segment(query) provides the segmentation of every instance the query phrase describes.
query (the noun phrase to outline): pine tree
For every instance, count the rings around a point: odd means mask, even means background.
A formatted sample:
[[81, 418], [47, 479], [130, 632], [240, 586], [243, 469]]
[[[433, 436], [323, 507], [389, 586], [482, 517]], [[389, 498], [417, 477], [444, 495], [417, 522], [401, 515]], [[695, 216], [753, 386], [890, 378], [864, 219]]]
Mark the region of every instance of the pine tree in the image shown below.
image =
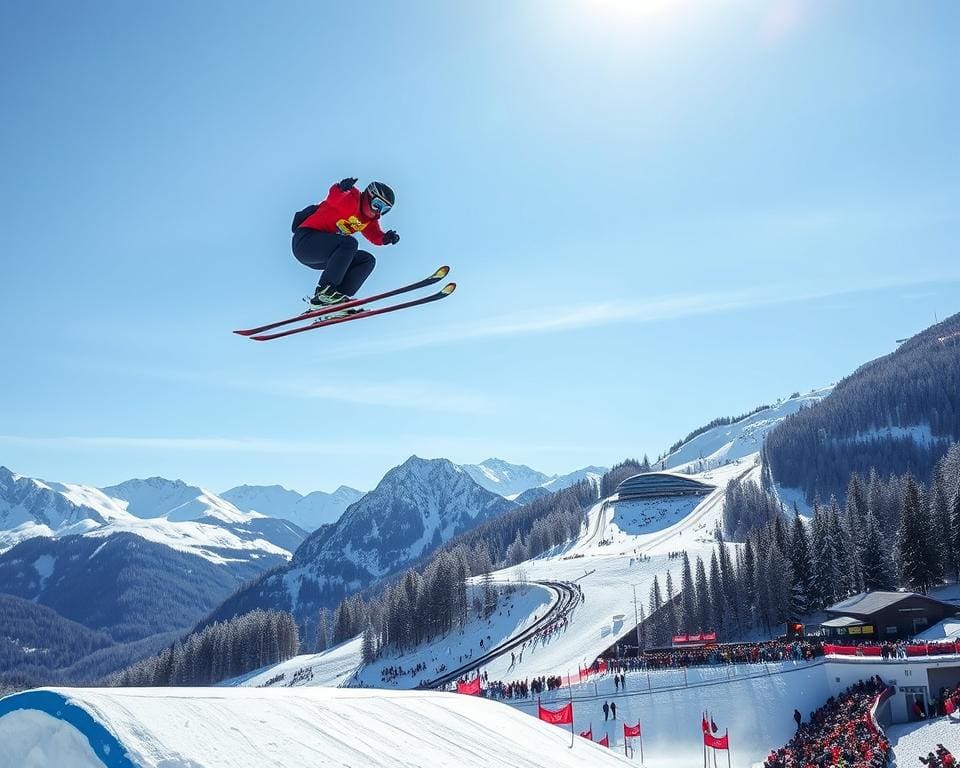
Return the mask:
[[901, 582], [924, 595], [934, 583], [934, 569], [931, 563], [932, 549], [929, 545], [929, 522], [925, 507], [922, 503], [919, 488], [913, 477], [908, 475], [904, 487], [900, 520], [900, 526], [897, 533], [897, 551]]
[[950, 506], [950, 535], [954, 550], [958, 554], [955, 565], [955, 580], [960, 583], [960, 484], [958, 484]]
[[851, 582], [849, 586], [852, 592], [859, 592], [863, 590], [863, 575], [865, 522], [868, 509], [866, 494], [858, 474], [853, 474], [848, 485], [843, 526], [849, 546], [851, 560], [849, 569]]
[[361, 648], [361, 653], [363, 664], [372, 664], [376, 659], [376, 644], [373, 626], [368, 623], [363, 633]]
[[666, 624], [665, 613], [662, 609], [663, 603], [658, 577], [655, 575], [651, 589], [649, 603], [649, 612], [651, 627], [651, 642], [656, 647], [663, 647], [666, 643], [665, 637], [666, 633]]
[[812, 527], [811, 546], [812, 555], [814, 592], [813, 597], [813, 607], [818, 610], [829, 606], [836, 602], [837, 590], [837, 584], [833, 577], [836, 571], [836, 557], [835, 540], [830, 531], [828, 513], [815, 502]]
[[878, 524], [872, 512], [867, 512], [863, 542], [863, 575], [864, 589], [868, 591], [888, 591], [896, 588], [896, 572], [889, 548], [884, 540]]
[[718, 638], [726, 636], [726, 620], [725, 616], [726, 596], [717, 553], [715, 549], [711, 556], [709, 576], [709, 591], [711, 607], [712, 623], [703, 628], [708, 631], [712, 629], [716, 631]]
[[319, 612], [315, 641], [318, 653], [327, 650], [329, 641], [329, 610], [326, 608], [321, 608]]
[[[784, 625], [790, 619], [795, 619], [798, 615], [792, 606], [793, 578], [789, 559], [782, 554], [774, 540], [773, 544], [767, 552], [764, 565], [765, 575], [765, 587], [767, 591], [768, 621], [771, 630]], [[771, 632], [771, 637], [776, 633]]]
[[700, 632], [709, 630], [714, 624], [712, 613], [712, 603], [704, 561], [698, 556], [696, 560], [695, 573], [695, 582], [697, 597], [696, 601], [697, 611], [695, 629]]
[[695, 587], [688, 553], [684, 550], [682, 556], [680, 607], [679, 626], [682, 633], [689, 634], [695, 627], [698, 613], [697, 608]]
[[794, 590], [793, 602], [797, 614], [794, 618], [810, 613], [813, 593], [813, 578], [809, 540], [805, 524], [795, 507], [788, 552], [793, 572]]
[[678, 625], [678, 617], [676, 596], [673, 584], [672, 574], [668, 569], [666, 577], [666, 601], [665, 605], [666, 623], [668, 639], [677, 633]]
[[955, 573], [956, 567], [957, 554], [950, 535], [951, 527], [950, 503], [948, 498], [946, 484], [940, 474], [936, 473], [930, 496], [930, 502], [929, 517], [931, 526], [935, 533], [931, 538], [933, 546], [931, 550], [937, 554], [940, 563], [939, 574]]
[[835, 597], [843, 598], [852, 593], [855, 580], [853, 570], [853, 547], [848, 534], [842, 524], [839, 506], [835, 498], [831, 498], [831, 502], [828, 513], [828, 537], [832, 543], [834, 554], [832, 560], [830, 574], [831, 581], [835, 586]]

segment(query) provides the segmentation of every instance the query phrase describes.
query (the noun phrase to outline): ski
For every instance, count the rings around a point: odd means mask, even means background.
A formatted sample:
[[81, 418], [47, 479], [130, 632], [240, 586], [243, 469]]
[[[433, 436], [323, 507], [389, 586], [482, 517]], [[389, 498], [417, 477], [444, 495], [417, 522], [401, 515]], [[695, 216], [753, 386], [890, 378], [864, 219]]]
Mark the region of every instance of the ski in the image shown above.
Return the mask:
[[286, 325], [309, 319], [320, 317], [329, 313], [360, 306], [433, 285], [446, 277], [450, 270], [449, 266], [441, 266], [429, 277], [419, 281], [405, 285], [395, 289], [371, 296], [353, 299], [347, 302], [315, 310], [310, 310], [299, 315], [253, 328], [236, 330], [233, 332], [239, 335], [250, 337]]
[[[326, 320], [320, 319], [312, 323], [276, 333], [250, 336], [253, 341], [267, 341], [342, 323], [363, 319], [437, 301], [446, 297], [453, 293], [457, 284], [451, 282], [438, 292], [416, 299], [371, 310], [367, 310], [353, 314]], [[346, 307], [344, 303], [337, 308]]]

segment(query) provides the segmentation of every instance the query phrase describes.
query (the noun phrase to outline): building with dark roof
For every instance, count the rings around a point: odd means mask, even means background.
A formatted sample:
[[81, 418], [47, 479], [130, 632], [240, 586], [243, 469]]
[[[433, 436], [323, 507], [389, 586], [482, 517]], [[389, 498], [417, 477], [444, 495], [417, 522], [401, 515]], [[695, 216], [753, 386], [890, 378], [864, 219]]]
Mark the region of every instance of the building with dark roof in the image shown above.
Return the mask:
[[825, 609], [830, 618], [819, 626], [828, 637], [858, 640], [888, 640], [911, 637], [948, 617], [960, 613], [959, 607], [919, 593], [875, 591], [857, 594]]
[[617, 496], [619, 501], [675, 496], [698, 495], [707, 495], [715, 489], [713, 485], [678, 474], [662, 472], [650, 472], [634, 475], [621, 482], [616, 489]]

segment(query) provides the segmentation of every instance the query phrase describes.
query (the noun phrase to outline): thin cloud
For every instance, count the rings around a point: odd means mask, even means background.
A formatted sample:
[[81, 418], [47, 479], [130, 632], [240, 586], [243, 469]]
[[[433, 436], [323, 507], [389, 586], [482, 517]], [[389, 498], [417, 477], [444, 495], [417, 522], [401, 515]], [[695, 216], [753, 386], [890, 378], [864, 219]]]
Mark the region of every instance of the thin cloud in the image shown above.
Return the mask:
[[499, 337], [543, 334], [628, 323], [641, 324], [660, 322], [708, 314], [761, 308], [924, 284], [960, 281], [959, 274], [867, 281], [855, 286], [809, 287], [798, 291], [796, 286], [765, 286], [741, 291], [722, 293], [686, 294], [630, 301], [614, 301], [578, 306], [544, 307], [535, 311], [502, 315], [471, 324], [463, 324], [430, 331], [336, 348], [336, 354], [346, 356], [379, 353]]

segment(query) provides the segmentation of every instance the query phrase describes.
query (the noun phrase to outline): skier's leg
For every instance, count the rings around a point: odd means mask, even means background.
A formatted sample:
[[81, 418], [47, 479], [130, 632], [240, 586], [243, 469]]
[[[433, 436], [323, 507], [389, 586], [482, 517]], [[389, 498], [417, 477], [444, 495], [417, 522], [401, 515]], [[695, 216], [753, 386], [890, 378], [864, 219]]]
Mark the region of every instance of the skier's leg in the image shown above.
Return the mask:
[[358, 245], [356, 240], [350, 236], [313, 230], [305, 231], [301, 229], [293, 237], [293, 253], [300, 262], [309, 267], [323, 270], [319, 281], [321, 285], [331, 286], [342, 293], [346, 293], [340, 286], [357, 253]]
[[375, 257], [367, 251], [358, 250], [355, 255], [338, 289], [341, 292], [349, 296], [356, 296], [362, 285], [373, 271], [376, 261]]

